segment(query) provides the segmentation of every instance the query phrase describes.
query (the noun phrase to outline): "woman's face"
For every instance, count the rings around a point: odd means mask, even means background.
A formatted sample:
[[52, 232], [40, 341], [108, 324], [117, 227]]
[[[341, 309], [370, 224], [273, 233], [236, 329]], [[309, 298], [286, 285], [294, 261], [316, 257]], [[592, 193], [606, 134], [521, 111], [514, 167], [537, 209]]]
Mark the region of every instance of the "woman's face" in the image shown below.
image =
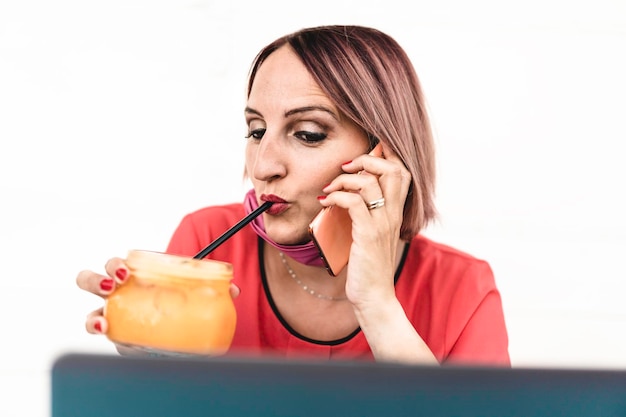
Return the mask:
[[271, 54], [259, 68], [253, 83], [245, 111], [249, 137], [246, 149], [246, 171], [252, 182], [260, 203], [267, 200], [276, 202], [264, 215], [266, 232], [275, 241], [282, 244], [298, 244], [309, 240], [308, 225], [321, 208], [317, 197], [323, 194], [322, 189], [341, 173], [341, 165], [368, 151], [368, 140], [364, 131], [342, 115], [313, 79], [299, 59], [289, 46], [283, 46]]

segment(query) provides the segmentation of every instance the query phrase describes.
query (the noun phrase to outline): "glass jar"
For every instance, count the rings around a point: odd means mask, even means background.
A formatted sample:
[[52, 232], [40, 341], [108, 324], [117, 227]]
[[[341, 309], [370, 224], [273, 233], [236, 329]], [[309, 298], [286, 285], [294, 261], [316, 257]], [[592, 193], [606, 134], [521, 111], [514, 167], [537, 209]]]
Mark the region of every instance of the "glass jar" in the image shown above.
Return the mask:
[[202, 260], [150, 251], [132, 250], [128, 253], [126, 264], [130, 272], [126, 282], [116, 288], [105, 302], [104, 313], [109, 325], [106, 336], [115, 343], [152, 352], [176, 354], [220, 355], [228, 350], [233, 339], [236, 322], [236, 312], [229, 288], [233, 275], [232, 264], [211, 260]]

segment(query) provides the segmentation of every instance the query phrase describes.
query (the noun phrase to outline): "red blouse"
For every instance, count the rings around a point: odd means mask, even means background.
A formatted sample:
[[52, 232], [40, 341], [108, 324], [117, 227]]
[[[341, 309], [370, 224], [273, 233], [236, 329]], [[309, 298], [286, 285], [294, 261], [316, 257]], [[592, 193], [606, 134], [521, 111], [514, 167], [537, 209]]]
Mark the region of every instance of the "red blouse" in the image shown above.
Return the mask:
[[[508, 350], [508, 339], [500, 295], [496, 287], [492, 271], [488, 263], [452, 248], [432, 241], [422, 236], [417, 236], [406, 247], [402, 261], [396, 273], [396, 294], [409, 320], [440, 362], [477, 364], [510, 365]], [[262, 246], [257, 235], [250, 226], [246, 226], [206, 257], [231, 263], [234, 269], [234, 282], [241, 290], [241, 294], [234, 300], [238, 316], [236, 330], [230, 353], [241, 355], [270, 355], [289, 358], [372, 359], [372, 354], [363, 333], [358, 329], [344, 338], [332, 341], [318, 341], [309, 339], [295, 332], [278, 312], [268, 291], [264, 271], [259, 260], [262, 256]], [[246, 215], [242, 204], [230, 204], [200, 209], [183, 217], [168, 246], [167, 253], [193, 256]]]

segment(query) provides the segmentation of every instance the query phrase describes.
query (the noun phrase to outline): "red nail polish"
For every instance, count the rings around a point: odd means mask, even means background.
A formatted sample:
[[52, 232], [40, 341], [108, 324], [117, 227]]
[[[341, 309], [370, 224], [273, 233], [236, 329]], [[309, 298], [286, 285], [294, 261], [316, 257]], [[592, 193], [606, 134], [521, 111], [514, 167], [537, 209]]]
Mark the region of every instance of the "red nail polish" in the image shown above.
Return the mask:
[[344, 165], [346, 165], [352, 162], [352, 160], [345, 162], [341, 165], [343, 166]]
[[100, 321], [96, 321], [94, 324], [94, 328], [97, 332], [101, 333], [102, 331], [102, 326]]
[[317, 199], [321, 201], [322, 200], [326, 199], [328, 197], [325, 195], [321, 195], [317, 196]]
[[100, 282], [100, 286], [101, 290], [106, 291], [110, 291], [112, 290], [114, 286], [114, 282], [113, 279], [107, 278], [108, 279], [104, 279]]
[[124, 282], [126, 280], [128, 271], [127, 270], [123, 268], [120, 268], [115, 271], [115, 275], [118, 279], [120, 282]]

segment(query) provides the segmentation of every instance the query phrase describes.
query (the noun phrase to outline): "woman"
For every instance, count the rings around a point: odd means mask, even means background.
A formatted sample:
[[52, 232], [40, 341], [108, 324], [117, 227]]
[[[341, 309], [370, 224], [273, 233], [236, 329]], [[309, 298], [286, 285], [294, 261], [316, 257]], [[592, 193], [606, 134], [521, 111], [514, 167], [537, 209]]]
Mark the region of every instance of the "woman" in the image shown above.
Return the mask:
[[[239, 316], [231, 353], [338, 359], [369, 359], [407, 363], [474, 363], [509, 366], [508, 341], [499, 292], [488, 263], [419, 235], [420, 230], [436, 216], [433, 200], [435, 169], [433, 141], [419, 81], [405, 52], [393, 39], [377, 30], [356, 26], [327, 26], [305, 29], [276, 40], [261, 51], [252, 64], [245, 115], [248, 130], [245, 169], [254, 187], [243, 203], [205, 208], [185, 216], [172, 238], [167, 252], [192, 256], [265, 200], [275, 202], [267, 212], [211, 253], [210, 258], [233, 263], [235, 274], [233, 294]], [[309, 238], [308, 225], [321, 208], [333, 205], [347, 209], [352, 221], [352, 242], [348, 265], [335, 277], [329, 276]], [[84, 270], [77, 276], [78, 287], [105, 297], [122, 284], [128, 273], [122, 259], [115, 258], [106, 263], [107, 276]], [[87, 316], [86, 328], [89, 333], [106, 333], [107, 325], [101, 309]], [[378, 141], [382, 147], [382, 158], [367, 154]]]

